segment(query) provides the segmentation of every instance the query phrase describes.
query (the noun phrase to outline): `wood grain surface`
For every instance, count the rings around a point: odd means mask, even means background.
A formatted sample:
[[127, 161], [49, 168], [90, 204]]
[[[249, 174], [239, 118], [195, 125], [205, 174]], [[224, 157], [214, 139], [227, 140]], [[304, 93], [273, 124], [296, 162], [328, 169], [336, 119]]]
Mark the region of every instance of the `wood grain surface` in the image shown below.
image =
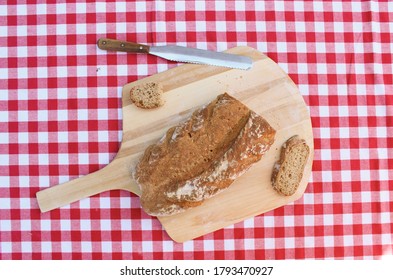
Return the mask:
[[[57, 186], [48, 188], [37, 193], [37, 198], [41, 211], [45, 212], [104, 191], [116, 189], [123, 189], [139, 195], [139, 190], [132, 179], [130, 171], [147, 146], [159, 140], [167, 129], [186, 119], [197, 108], [208, 103], [218, 95], [227, 92], [265, 118], [277, 132], [274, 144], [259, 162], [254, 165], [225, 191], [206, 201], [202, 205], [173, 216], [158, 218], [173, 241], [183, 242], [228, 226], [287, 204], [301, 197], [306, 189], [311, 172], [314, 151], [312, 129], [308, 108], [297, 88], [285, 72], [273, 61], [253, 48], [247, 47], [235, 47], [227, 52], [249, 56], [254, 60], [253, 68], [248, 71], [211, 66], [186, 64], [123, 86], [122, 98], [123, 111], [123, 134], [121, 146], [114, 160], [101, 170]], [[311, 151], [299, 189], [293, 196], [288, 197], [280, 195], [272, 188], [270, 180], [274, 162], [278, 160], [281, 146], [287, 139], [296, 134], [305, 139]], [[135, 85], [153, 81], [163, 84], [165, 105], [159, 108], [146, 110], [137, 107], [130, 102], [129, 91]]]

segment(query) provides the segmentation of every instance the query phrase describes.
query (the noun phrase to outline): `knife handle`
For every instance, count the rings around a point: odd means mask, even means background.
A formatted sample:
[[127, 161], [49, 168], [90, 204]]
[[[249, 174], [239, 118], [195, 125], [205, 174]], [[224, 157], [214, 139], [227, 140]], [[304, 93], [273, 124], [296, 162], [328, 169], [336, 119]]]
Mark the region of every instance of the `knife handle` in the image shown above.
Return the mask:
[[103, 50], [116, 51], [120, 51], [136, 53], [149, 53], [150, 46], [146, 45], [130, 42], [116, 40], [112, 39], [102, 38], [97, 41], [97, 47]]

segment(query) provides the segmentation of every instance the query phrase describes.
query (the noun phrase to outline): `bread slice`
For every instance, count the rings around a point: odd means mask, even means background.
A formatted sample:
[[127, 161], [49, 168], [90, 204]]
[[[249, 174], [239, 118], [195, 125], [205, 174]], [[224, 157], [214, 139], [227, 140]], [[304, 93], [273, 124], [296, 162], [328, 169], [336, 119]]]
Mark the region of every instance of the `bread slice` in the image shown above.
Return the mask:
[[149, 82], [133, 87], [130, 91], [130, 97], [133, 102], [137, 106], [141, 108], [150, 109], [159, 107], [164, 104], [162, 97], [163, 90], [161, 83]]
[[310, 151], [309, 147], [305, 141], [305, 140], [296, 135], [287, 140], [283, 145], [281, 149], [280, 158], [275, 164], [273, 170], [271, 182], [275, 190], [284, 195], [289, 196], [293, 195], [297, 190], [303, 175], [305, 165], [307, 161]]
[[206, 199], [225, 189], [239, 176], [245, 172], [253, 163], [257, 162], [270, 147], [274, 141], [275, 131], [264, 119], [252, 111], [239, 101], [227, 94], [219, 96], [209, 104], [195, 111], [190, 118], [178, 125], [169, 129], [159, 142], [148, 147], [137, 164], [133, 174], [134, 178], [141, 190], [141, 206], [148, 214], [158, 216], [172, 215], [201, 204]]

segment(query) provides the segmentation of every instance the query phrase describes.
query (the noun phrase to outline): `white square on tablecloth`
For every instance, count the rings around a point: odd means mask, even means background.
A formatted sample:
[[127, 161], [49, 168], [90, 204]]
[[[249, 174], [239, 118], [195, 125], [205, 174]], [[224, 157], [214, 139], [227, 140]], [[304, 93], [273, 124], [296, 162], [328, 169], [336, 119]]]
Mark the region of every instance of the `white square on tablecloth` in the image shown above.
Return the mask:
[[38, 179], [40, 188], [41, 187], [48, 187], [50, 184], [50, 178], [51, 177], [47, 176], [43, 175], [45, 176], [39, 176]]
[[304, 215], [304, 226], [313, 226], [315, 225], [314, 216], [315, 215]]
[[[215, 4], [215, 11], [225, 11], [226, 9], [226, 5], [225, 1], [216, 1], [214, 2]], [[203, 1], [199, 1], [197, 2], [201, 2]]]
[[19, 79], [23, 79], [28, 78], [28, 68], [24, 67], [21, 67], [17, 68], [17, 74]]
[[391, 245], [393, 242], [393, 237], [391, 233], [390, 234], [388, 233], [382, 233], [381, 236], [381, 243], [384, 245], [388, 245], [392, 246]]
[[333, 193], [329, 192], [324, 192], [322, 195], [324, 205], [325, 204], [332, 204], [333, 202]]
[[234, 250], [235, 248], [235, 243], [233, 239], [225, 239], [224, 242], [224, 249], [227, 250]]
[[49, 141], [49, 136], [48, 132], [44, 131], [42, 132], [38, 132], [38, 139], [39, 143], [48, 143]]
[[87, 219], [81, 219], [80, 222], [80, 230], [83, 231], [90, 231], [91, 229], [91, 220]]
[[18, 57], [23, 58], [21, 57], [25, 57], [29, 56], [27, 54], [27, 47], [23, 46], [19, 47], [16, 47], [16, 50]]
[[22, 197], [24, 198], [19, 198], [20, 209], [30, 209], [31, 207], [31, 198], [26, 198]]
[[68, 114], [67, 110], [65, 110], [59, 109], [61, 110], [57, 110], [57, 120], [60, 121], [64, 121], [68, 120]]
[[304, 63], [297, 63], [297, 70], [298, 74], [307, 74], [308, 72], [308, 64]]
[[8, 166], [9, 164], [9, 155], [7, 154], [0, 154], [0, 166]]
[[304, 247], [307, 248], [314, 248], [315, 246], [315, 237], [313, 236], [305, 236], [304, 239], [304, 244], [305, 242]]
[[112, 242], [108, 241], [102, 241], [101, 244], [102, 252], [105, 253], [111, 253], [113, 249], [112, 246]]
[[[380, 169], [378, 170], [379, 180], [382, 181], [388, 181], [389, 179], [389, 170], [387, 169]], [[392, 179], [392, 174], [391, 177], [390, 179]], [[383, 192], [385, 191], [381, 191], [381, 193]]]
[[24, 187], [29, 188], [30, 186], [30, 176], [19, 176], [19, 187], [22, 187], [20, 188]]
[[87, 253], [92, 252], [92, 244], [93, 243], [89, 242], [82, 241], [81, 244], [81, 252], [84, 253], [84, 252]]
[[[47, 32], [47, 25], [43, 25], [43, 24], [41, 25], [36, 25], [36, 35], [39, 36], [44, 36], [48, 35]], [[37, 55], [42, 54], [46, 54], [46, 46], [37, 46]]]
[[[0, 120], [3, 122], [8, 122], [8, 121], [9, 112], [8, 111], [0, 111]], [[0, 137], [2, 136], [0, 133]]]
[[14, 252], [12, 250], [12, 242], [6, 242], [0, 241], [0, 252], [3, 253], [10, 253]]
[[121, 226], [121, 230], [124, 231], [128, 231], [132, 230], [132, 225], [130, 220], [126, 219], [122, 219], [120, 222]]
[[142, 251], [145, 252], [153, 252], [153, 242], [151, 241], [143, 241], [141, 242], [142, 244]]
[[79, 131], [77, 132], [78, 138], [78, 142], [89, 142], [89, 132], [87, 131]]
[[58, 133], [57, 131], [57, 136], [59, 144], [60, 143], [65, 143], [69, 141], [68, 139], [69, 135], [68, 132], [59, 131]]
[[344, 246], [353, 246], [354, 244], [354, 236], [352, 235], [345, 235], [343, 236]]
[[148, 219], [142, 219], [141, 222], [141, 229], [145, 231], [149, 231], [152, 230], [152, 221]]
[[295, 221], [294, 216], [288, 215], [286, 216], [284, 216], [284, 226], [287, 227], [293, 227], [295, 225]]
[[[183, 245], [183, 251], [188, 252], [193, 252], [194, 250], [194, 244], [193, 240], [189, 240], [191, 241], [184, 242]], [[171, 244], [174, 244], [172, 243], [174, 242], [170, 241]]]
[[87, 153], [79, 153], [78, 156], [78, 163], [81, 164], [89, 164], [89, 154]]
[[68, 165], [69, 163], [68, 158], [68, 154], [63, 153], [59, 153], [57, 156], [57, 161], [58, 161], [60, 165]]
[[88, 110], [86, 109], [77, 109], [77, 117], [79, 121], [84, 120], [88, 120]]
[[332, 171], [328, 170], [320, 172], [322, 173], [322, 181], [325, 182], [332, 182]]
[[82, 209], [88, 209], [92, 208], [90, 206], [90, 198], [83, 198], [85, 199], [81, 199], [79, 202], [79, 207]]
[[87, 77], [88, 75], [88, 67], [86, 66], [79, 66], [76, 68], [77, 72], [77, 76], [80, 77]]
[[321, 106], [323, 105], [319, 106], [319, 117], [328, 117], [330, 116], [330, 112], [329, 111], [330, 107], [328, 106]]
[[108, 131], [98, 131], [98, 141], [101, 142], [107, 142], [109, 139], [108, 135]]
[[146, 33], [147, 31], [147, 23], [145, 22], [136, 22], [135, 25], [135, 29], [137, 33]]
[[[125, 2], [116, 2], [115, 4], [115, 8], [116, 12], [121, 13], [123, 13], [127, 11], [127, 3]], [[139, 12], [140, 12], [140, 10], [136, 10]]]
[[97, 120], [108, 120], [109, 118], [109, 113], [108, 109], [97, 109]]
[[[27, 32], [28, 28], [27, 27], [29, 26], [25, 25], [18, 25], [16, 28], [16, 30], [17, 34], [15, 34], [19, 37], [27, 36], [28, 34], [28, 30]], [[27, 51], [27, 46], [26, 49]]]
[[348, 127], [339, 127], [339, 137], [343, 139], [344, 138], [350, 138], [350, 128]]
[[286, 237], [285, 239], [284, 237], [285, 248], [295, 248], [295, 238], [291, 237]]
[[245, 21], [236, 21], [236, 31], [239, 32], [246, 32], [247, 30], [247, 25]]
[[349, 115], [349, 113], [348, 106], [339, 106], [338, 109], [338, 113], [340, 117], [348, 117]]
[[224, 21], [218, 21], [214, 22], [216, 23], [216, 31], [219, 32], [225, 32], [227, 29], [226, 22]]
[[244, 241], [244, 249], [247, 250], [251, 250], [255, 249], [255, 240], [252, 238], [245, 238]]
[[10, 198], [0, 198], [0, 209], [11, 209], [11, 203]]
[[208, 239], [210, 240], [204, 240], [203, 245], [204, 245], [203, 250], [204, 251], [213, 251], [215, 248], [214, 244], [214, 240]]
[[32, 252], [32, 245], [31, 241], [22, 241], [21, 244], [21, 252], [24, 253], [28, 253]]
[[41, 241], [41, 252], [44, 253], [51, 253], [52, 251], [52, 242], [48, 241]]
[[[168, 241], [164, 240], [163, 242], [162, 240], [162, 246], [163, 252], [173, 252], [173, 243], [172, 241]], [[183, 245], [183, 249], [185, 252], [184, 247], [184, 242]]]
[[[56, 24], [56, 35], [66, 35], [67, 33], [67, 25], [65, 24]], [[63, 53], [62, 55], [64, 55]]]
[[[105, 153], [99, 153], [98, 156], [98, 163], [101, 164], [105, 164], [109, 163], [109, 154]], [[101, 140], [100, 139], [100, 137], [99, 140], [100, 142], [105, 142]]]
[[[5, 220], [0, 220], [0, 230], [3, 232], [11, 231], [11, 220], [9, 220], [3, 219]], [[0, 247], [1, 249], [1, 245]]]
[[362, 170], [360, 173], [360, 175], [361, 181], [366, 182], [366, 181], [370, 181], [371, 179], [371, 175], [370, 170]]
[[362, 218], [362, 224], [364, 225], [373, 223], [372, 222], [372, 213], [363, 213], [361, 214]]
[[69, 220], [60, 220], [60, 227], [62, 231], [70, 231], [71, 229], [71, 221]]
[[345, 214], [345, 213], [342, 215], [343, 219], [343, 225], [349, 225], [353, 224], [353, 214]]
[[51, 231], [51, 220], [44, 219], [40, 221], [40, 230], [43, 231]]
[[18, 122], [27, 122], [29, 120], [28, 111], [26, 110], [20, 110], [16, 113], [18, 113]]
[[[57, 3], [56, 5], [55, 3], [56, 10], [56, 14], [66, 14], [67, 12], [67, 5], [64, 3]], [[77, 10], [79, 8], [79, 4], [78, 6]]]
[[325, 236], [323, 237], [324, 239], [324, 247], [334, 247], [334, 236]]
[[255, 224], [254, 222], [254, 218], [250, 218], [252, 219], [247, 219], [243, 221], [244, 228], [254, 228]]
[[284, 21], [276, 21], [275, 24], [276, 32], [286, 32], [286, 22]]
[[31, 222], [33, 221], [29, 220], [20, 220], [20, 230], [23, 231], [31, 231]]
[[102, 219], [100, 222], [100, 229], [104, 231], [110, 231], [112, 229], [111, 220], [107, 219]]
[[275, 225], [274, 216], [265, 216], [263, 217], [264, 223], [264, 227], [274, 227]]
[[62, 241], [60, 242], [61, 246], [61, 251], [64, 253], [68, 253], [72, 252], [72, 242], [68, 241]]
[[116, 29], [116, 33], [118, 33], [123, 34], [127, 32], [127, 23], [125, 22], [117, 22], [116, 24], [115, 22]]
[[323, 225], [325, 226], [329, 226], [334, 224], [334, 215], [330, 214], [324, 214], [323, 217]]
[[265, 244], [264, 249], [274, 249], [275, 247], [275, 240], [277, 239], [273, 238], [264, 238], [264, 242], [265, 240], [264, 244], [264, 246]]
[[[316, 49], [316, 53], [324, 53], [322, 54], [326, 53], [326, 43], [324, 42], [316, 42], [315, 45]], [[325, 65], [326, 68], [326, 64], [324, 63], [320, 63], [323, 65]], [[317, 66], [318, 68], [318, 63]]]
[[99, 197], [99, 201], [100, 205], [101, 208], [106, 209], [104, 208], [109, 209], [111, 206], [111, 201], [109, 197]]
[[391, 215], [393, 215], [389, 212], [384, 212], [380, 213], [380, 222], [383, 224], [391, 224], [389, 223], [393, 222]]
[[29, 165], [29, 154], [18, 154], [18, 164], [21, 165]]

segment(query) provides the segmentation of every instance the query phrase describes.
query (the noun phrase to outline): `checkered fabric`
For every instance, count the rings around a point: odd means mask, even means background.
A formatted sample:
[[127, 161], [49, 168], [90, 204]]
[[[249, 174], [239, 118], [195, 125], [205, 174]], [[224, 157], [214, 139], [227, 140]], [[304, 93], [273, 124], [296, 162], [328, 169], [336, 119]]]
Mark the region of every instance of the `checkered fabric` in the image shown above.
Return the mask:
[[[0, 259], [378, 259], [393, 255], [393, 2], [385, 1], [126, 1], [56, 1], [13, 1], [1, 1], [0, 8]], [[172, 242], [157, 220], [141, 211], [138, 197], [124, 191], [107, 192], [43, 214], [39, 211], [35, 195], [38, 191], [98, 170], [110, 162], [117, 152], [122, 135], [121, 88], [125, 84], [178, 65], [153, 56], [105, 52], [96, 48], [96, 42], [101, 36], [149, 44], [173, 44], [221, 51], [238, 45], [247, 45], [262, 51], [279, 64], [297, 84], [310, 110], [315, 141], [315, 159], [309, 185], [303, 197], [298, 201], [256, 217], [182, 244]]]

